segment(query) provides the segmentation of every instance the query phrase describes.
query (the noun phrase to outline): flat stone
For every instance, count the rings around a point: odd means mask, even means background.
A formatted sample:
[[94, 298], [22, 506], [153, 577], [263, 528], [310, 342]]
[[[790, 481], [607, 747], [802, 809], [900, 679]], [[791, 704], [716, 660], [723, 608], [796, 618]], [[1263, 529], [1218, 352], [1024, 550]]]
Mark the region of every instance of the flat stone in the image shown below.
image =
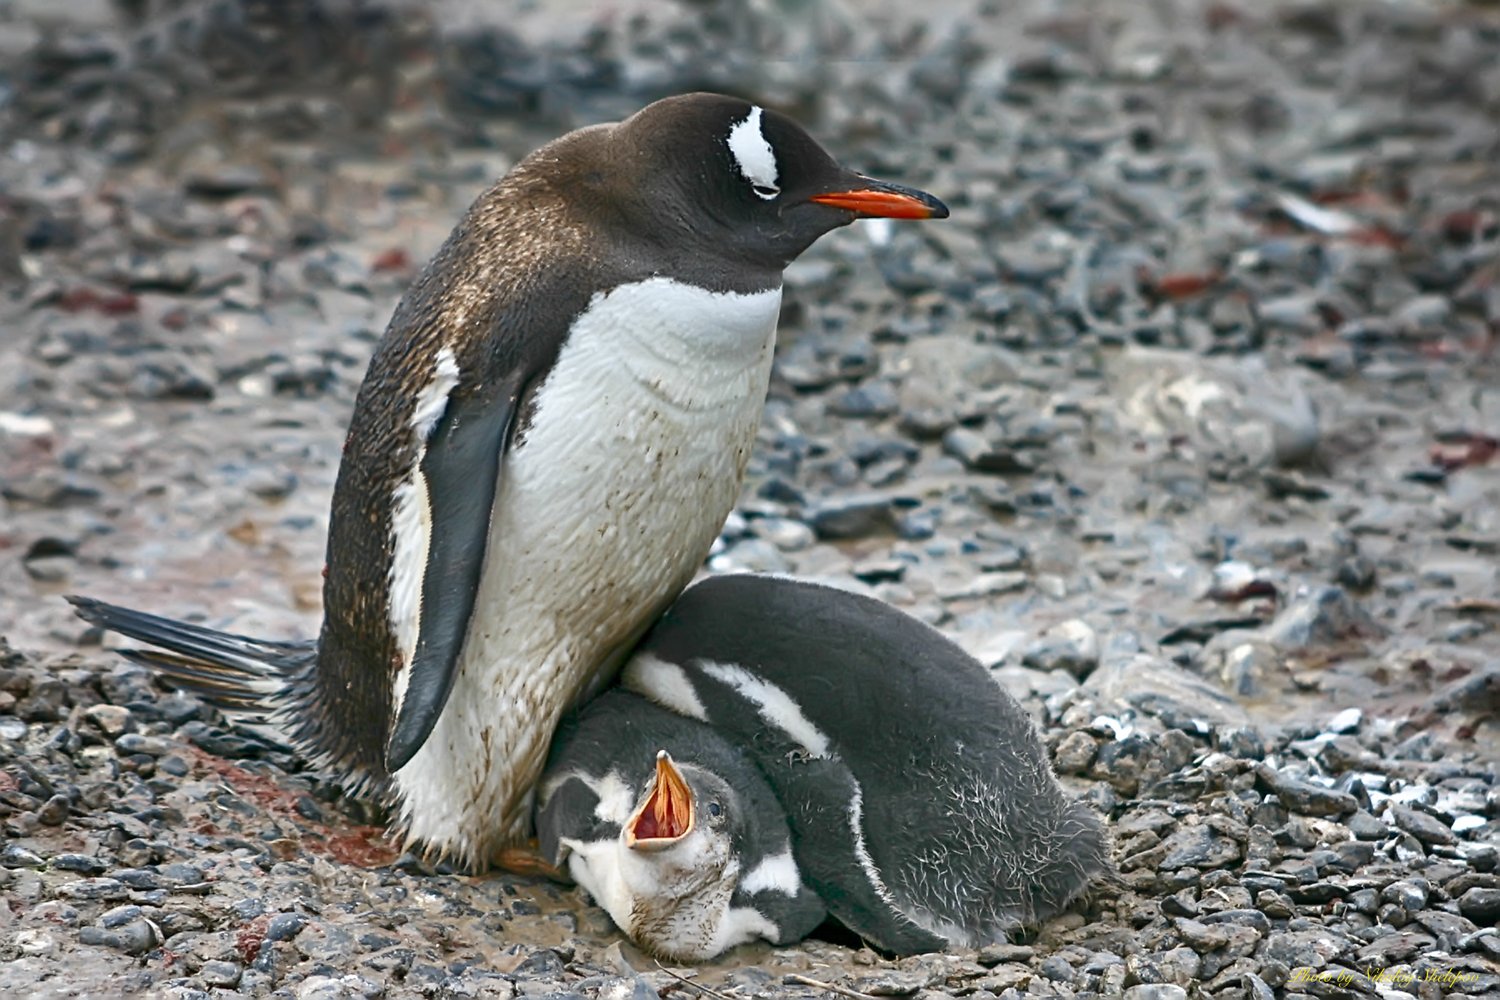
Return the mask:
[[154, 930], [144, 919], [138, 919], [122, 926], [115, 931], [97, 927], [84, 927], [80, 929], [79, 940], [82, 944], [106, 947], [133, 955], [142, 955], [160, 943]]
[[1262, 763], [1254, 767], [1257, 781], [1279, 797], [1292, 811], [1308, 815], [1327, 816], [1339, 816], [1353, 813], [1359, 806], [1353, 795], [1313, 784], [1283, 773], [1267, 764]]
[[987, 474], [1004, 475], [1029, 473], [1035, 470], [1035, 462], [1027, 456], [992, 442], [979, 433], [964, 427], [952, 427], [943, 434], [943, 448], [946, 453], [958, 459], [971, 471]]
[[1188, 996], [1187, 990], [1180, 986], [1174, 984], [1155, 983], [1151, 984], [1138, 984], [1127, 989], [1123, 995], [1126, 1000], [1185, 1000]]
[[91, 876], [103, 874], [109, 867], [107, 863], [97, 858], [86, 855], [71, 853], [66, 853], [53, 856], [50, 861], [51, 867], [57, 870], [68, 871]]
[[875, 381], [849, 389], [834, 396], [828, 403], [828, 411], [837, 416], [861, 419], [877, 419], [894, 415], [900, 410], [900, 403], [895, 391], [886, 381]]
[[1029, 946], [1006, 943], [992, 943], [981, 948], [977, 954], [976, 959], [980, 964], [989, 967], [1005, 963], [1027, 963], [1035, 956], [1035, 949]]
[[1380, 968], [1409, 961], [1432, 949], [1436, 943], [1433, 937], [1424, 932], [1410, 931], [1396, 931], [1377, 938], [1357, 951], [1355, 955], [1361, 965], [1372, 963]]
[[1356, 837], [1363, 841], [1369, 841], [1380, 840], [1389, 834], [1389, 826], [1361, 808], [1342, 821]]
[[1467, 890], [1458, 899], [1459, 908], [1464, 916], [1479, 924], [1492, 924], [1500, 921], [1500, 888], [1488, 887], [1475, 887]]
[[853, 496], [822, 501], [808, 513], [807, 521], [819, 538], [832, 540], [860, 538], [894, 530], [891, 498], [883, 496]]
[[119, 706], [107, 704], [95, 704], [85, 710], [84, 717], [105, 735], [112, 738], [120, 736], [133, 726], [133, 718], [129, 709]]
[[1163, 841], [1167, 853], [1160, 863], [1159, 868], [1165, 870], [1187, 867], [1202, 869], [1212, 869], [1226, 867], [1240, 860], [1242, 856], [1240, 845], [1225, 837], [1217, 835], [1209, 826], [1200, 824], [1179, 829]]
[[240, 965], [234, 962], [219, 960], [211, 960], [203, 963], [199, 970], [199, 978], [207, 985], [213, 987], [233, 988], [239, 984], [243, 970]]
[[1446, 825], [1436, 818], [1420, 810], [1398, 806], [1391, 806], [1391, 812], [1397, 827], [1411, 834], [1424, 844], [1431, 845], [1449, 845], [1456, 844], [1458, 839]]

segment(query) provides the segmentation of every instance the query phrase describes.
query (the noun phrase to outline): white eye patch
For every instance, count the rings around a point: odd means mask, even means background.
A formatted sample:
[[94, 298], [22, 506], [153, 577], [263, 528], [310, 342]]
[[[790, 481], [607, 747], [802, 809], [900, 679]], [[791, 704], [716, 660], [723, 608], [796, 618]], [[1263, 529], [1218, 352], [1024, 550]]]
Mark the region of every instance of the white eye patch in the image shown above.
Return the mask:
[[728, 146], [740, 172], [750, 183], [755, 194], [765, 200], [773, 200], [780, 192], [778, 182], [778, 169], [774, 151], [762, 132], [762, 108], [754, 105], [746, 119], [733, 125], [728, 136]]

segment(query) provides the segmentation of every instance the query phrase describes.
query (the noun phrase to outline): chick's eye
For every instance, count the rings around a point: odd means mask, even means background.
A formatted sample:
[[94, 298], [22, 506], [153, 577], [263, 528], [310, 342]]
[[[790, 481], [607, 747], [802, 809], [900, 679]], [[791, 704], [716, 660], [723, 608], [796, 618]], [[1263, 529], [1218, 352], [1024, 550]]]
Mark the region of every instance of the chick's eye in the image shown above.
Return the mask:
[[757, 196], [765, 200], [771, 200], [778, 196], [780, 192], [780, 188], [774, 185], [758, 184], [753, 184], [752, 189]]
[[709, 801], [707, 808], [709, 816], [716, 819], [722, 816], [723, 812], [723, 807], [718, 801]]

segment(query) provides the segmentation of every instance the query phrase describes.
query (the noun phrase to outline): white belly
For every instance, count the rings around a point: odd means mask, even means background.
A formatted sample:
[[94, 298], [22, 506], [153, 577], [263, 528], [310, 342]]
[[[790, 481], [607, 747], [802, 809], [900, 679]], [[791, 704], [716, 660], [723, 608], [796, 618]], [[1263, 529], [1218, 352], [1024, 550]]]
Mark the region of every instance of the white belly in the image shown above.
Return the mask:
[[498, 848], [512, 845], [529, 833], [531, 795], [559, 716], [600, 672], [617, 666], [617, 658], [692, 578], [733, 506], [759, 424], [771, 366], [780, 289], [749, 295], [712, 293], [654, 278], [595, 297], [536, 395], [531, 423], [502, 464], [483, 574], [452, 692], [428, 740], [395, 779], [409, 836], [452, 855], [482, 863]]

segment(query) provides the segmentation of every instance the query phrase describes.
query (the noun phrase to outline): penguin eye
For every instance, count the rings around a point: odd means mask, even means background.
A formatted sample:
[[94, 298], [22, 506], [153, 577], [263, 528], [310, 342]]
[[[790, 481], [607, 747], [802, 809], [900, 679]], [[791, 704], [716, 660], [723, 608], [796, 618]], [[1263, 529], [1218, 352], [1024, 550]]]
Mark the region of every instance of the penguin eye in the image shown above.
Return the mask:
[[778, 196], [780, 192], [780, 188], [774, 185], [762, 184], [753, 184], [752, 189], [757, 196], [764, 200], [772, 200]]
[[708, 815], [713, 819], [717, 819], [721, 817], [723, 813], [723, 807], [718, 801], [710, 801], [707, 806]]

